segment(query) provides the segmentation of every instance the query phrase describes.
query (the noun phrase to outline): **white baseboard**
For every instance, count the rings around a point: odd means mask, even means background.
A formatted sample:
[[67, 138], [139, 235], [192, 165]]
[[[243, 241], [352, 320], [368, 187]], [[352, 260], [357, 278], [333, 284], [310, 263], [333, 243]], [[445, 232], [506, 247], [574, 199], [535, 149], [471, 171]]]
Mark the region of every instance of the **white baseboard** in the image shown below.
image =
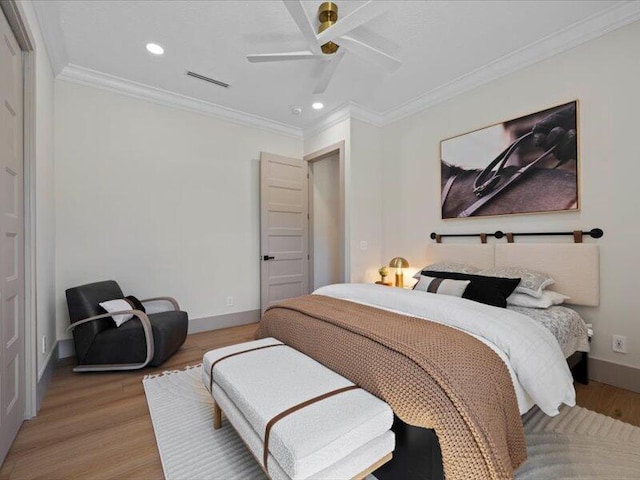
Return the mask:
[[188, 334], [191, 334], [214, 330], [253, 323], [256, 323], [260, 321], [260, 310], [253, 310], [251, 311], [237, 312], [229, 314], [193, 319], [189, 321], [189, 325]]
[[36, 412], [39, 411], [55, 369], [56, 365], [56, 361], [59, 357], [59, 342], [57, 342], [52, 349], [50, 354], [45, 361], [45, 365], [39, 373], [36, 388]]
[[[252, 311], [237, 312], [229, 314], [206, 317], [189, 320], [188, 334], [192, 334], [253, 323], [260, 322], [260, 310], [250, 310]], [[75, 351], [73, 339], [64, 339], [57, 342], [58, 354], [57, 358], [61, 359], [75, 356]]]
[[589, 375], [590, 379], [603, 383], [635, 392], [640, 393], [640, 369], [625, 365], [615, 363], [590, 357], [589, 362]]

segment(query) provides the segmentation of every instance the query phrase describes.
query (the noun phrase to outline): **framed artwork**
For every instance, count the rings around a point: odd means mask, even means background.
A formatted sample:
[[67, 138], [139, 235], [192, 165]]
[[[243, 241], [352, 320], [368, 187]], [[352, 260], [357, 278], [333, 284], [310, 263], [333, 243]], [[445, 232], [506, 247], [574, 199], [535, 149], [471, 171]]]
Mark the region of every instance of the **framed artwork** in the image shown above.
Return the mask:
[[574, 101], [440, 141], [441, 177], [441, 206], [443, 219], [516, 214], [568, 211], [579, 210], [578, 173], [578, 102]]

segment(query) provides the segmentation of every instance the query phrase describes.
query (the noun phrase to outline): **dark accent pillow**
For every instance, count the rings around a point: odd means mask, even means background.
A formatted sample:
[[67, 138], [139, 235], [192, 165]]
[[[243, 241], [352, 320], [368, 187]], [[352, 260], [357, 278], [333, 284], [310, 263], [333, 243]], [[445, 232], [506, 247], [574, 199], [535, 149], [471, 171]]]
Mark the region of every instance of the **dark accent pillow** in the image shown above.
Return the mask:
[[131, 305], [132, 309], [139, 310], [143, 312], [143, 313], [147, 313], [143, 305], [140, 300], [136, 297], [131, 295], [125, 297], [125, 300]]
[[507, 306], [506, 298], [516, 289], [521, 280], [520, 278], [507, 278], [493, 277], [471, 274], [452, 272], [440, 272], [425, 270], [421, 274], [433, 277], [457, 280], [468, 280], [471, 282], [465, 291], [462, 297], [471, 300], [493, 306], [504, 308]]

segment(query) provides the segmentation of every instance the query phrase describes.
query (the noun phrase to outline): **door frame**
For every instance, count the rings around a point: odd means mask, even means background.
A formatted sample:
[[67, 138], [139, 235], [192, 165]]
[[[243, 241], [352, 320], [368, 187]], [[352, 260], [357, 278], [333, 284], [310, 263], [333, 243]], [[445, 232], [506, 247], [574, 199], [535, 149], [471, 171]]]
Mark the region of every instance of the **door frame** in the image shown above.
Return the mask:
[[2, 0], [0, 6], [14, 34], [22, 52], [23, 58], [23, 165], [24, 183], [23, 187], [24, 205], [24, 316], [25, 327], [24, 331], [25, 391], [25, 405], [24, 412], [25, 420], [34, 417], [37, 412], [37, 385], [38, 379], [37, 364], [38, 352], [37, 348], [36, 295], [36, 201], [35, 197], [36, 137], [36, 52], [33, 32], [27, 20], [27, 16], [21, 3], [15, 0]]
[[345, 141], [343, 140], [302, 157], [308, 163], [308, 187], [309, 235], [308, 233], [309, 242], [308, 249], [310, 257], [309, 262], [309, 282], [310, 290], [312, 290], [314, 283], [314, 256], [315, 254], [313, 242], [314, 233], [313, 210], [313, 172], [311, 166], [313, 162], [319, 161], [331, 156], [338, 154], [339, 168], [339, 205], [340, 213], [339, 217], [340, 257], [340, 282], [347, 282], [346, 276], [348, 271], [346, 254], [348, 246], [346, 235], [345, 194]]

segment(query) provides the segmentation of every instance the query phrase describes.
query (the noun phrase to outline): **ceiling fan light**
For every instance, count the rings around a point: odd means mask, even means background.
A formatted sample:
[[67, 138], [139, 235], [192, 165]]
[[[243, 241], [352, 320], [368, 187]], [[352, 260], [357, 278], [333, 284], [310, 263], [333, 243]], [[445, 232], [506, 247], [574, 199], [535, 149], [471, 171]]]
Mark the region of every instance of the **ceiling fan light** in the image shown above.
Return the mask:
[[164, 54], [164, 48], [161, 46], [157, 44], [153, 43], [149, 43], [146, 45], [146, 49], [151, 53], [155, 55], [160, 55]]
[[312, 104], [312, 108], [316, 110], [319, 110], [324, 108], [324, 106], [322, 102], [315, 102]]

